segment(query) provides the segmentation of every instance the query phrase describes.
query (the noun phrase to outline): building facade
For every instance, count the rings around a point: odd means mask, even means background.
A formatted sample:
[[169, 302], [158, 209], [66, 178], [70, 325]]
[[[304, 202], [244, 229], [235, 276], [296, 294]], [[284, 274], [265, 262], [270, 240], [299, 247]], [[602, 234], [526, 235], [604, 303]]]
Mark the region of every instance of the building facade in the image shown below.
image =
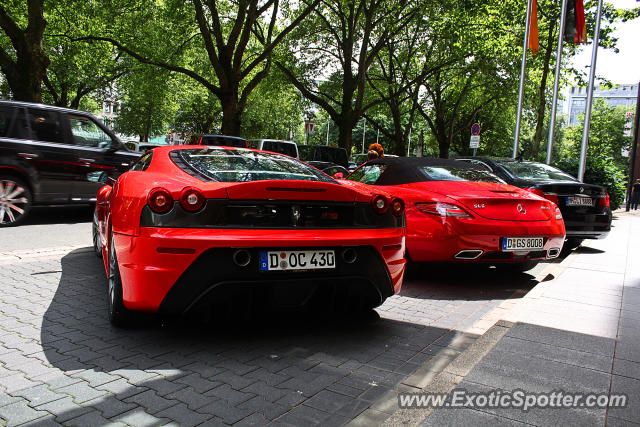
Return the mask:
[[[607, 88], [600, 86], [596, 87], [593, 94], [593, 99], [604, 99], [608, 105], [614, 107], [619, 106], [623, 106], [627, 108], [629, 112], [635, 113], [635, 106], [638, 94], [638, 84], [617, 84], [611, 88]], [[587, 87], [570, 87], [564, 95], [566, 100], [563, 103], [563, 112], [568, 118], [568, 124], [572, 126], [578, 124], [580, 119], [580, 115], [584, 114], [586, 105], [587, 95]]]

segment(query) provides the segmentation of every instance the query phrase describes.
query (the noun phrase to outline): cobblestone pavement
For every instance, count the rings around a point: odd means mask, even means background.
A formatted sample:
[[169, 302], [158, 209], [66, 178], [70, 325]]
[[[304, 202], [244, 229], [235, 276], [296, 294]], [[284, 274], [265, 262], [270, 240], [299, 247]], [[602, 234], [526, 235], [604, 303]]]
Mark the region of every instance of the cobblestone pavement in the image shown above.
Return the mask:
[[517, 291], [529, 290], [536, 282], [531, 275], [504, 276], [494, 270], [469, 271], [421, 269], [415, 278], [406, 282], [402, 294], [391, 298], [378, 310], [382, 319], [372, 324], [345, 321], [323, 322], [266, 319], [259, 324], [237, 324], [233, 320], [214, 325], [186, 321], [168, 322], [154, 319], [130, 330], [115, 329], [108, 324], [105, 275], [99, 260], [88, 248], [65, 247], [0, 253], [0, 420], [10, 425], [33, 424], [96, 425], [111, 423], [140, 426], [169, 424], [300, 425], [344, 425], [380, 402], [381, 398], [417, 372], [441, 369], [437, 365], [456, 356], [475, 335], [463, 332]]

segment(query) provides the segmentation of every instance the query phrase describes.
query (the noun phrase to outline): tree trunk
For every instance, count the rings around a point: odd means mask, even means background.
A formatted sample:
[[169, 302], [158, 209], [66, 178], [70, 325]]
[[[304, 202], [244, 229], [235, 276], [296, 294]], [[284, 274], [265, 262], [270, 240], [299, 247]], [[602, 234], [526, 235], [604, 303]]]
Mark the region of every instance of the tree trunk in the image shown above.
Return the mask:
[[18, 59], [15, 65], [13, 72], [5, 73], [7, 78], [7, 82], [13, 94], [13, 98], [18, 101], [33, 102], [39, 103], [42, 102], [42, 95], [41, 86], [48, 66], [50, 61], [40, 46], [38, 50], [32, 51], [27, 48], [22, 51], [17, 51]]
[[241, 121], [242, 109], [240, 108], [237, 88], [226, 91], [224, 91], [221, 97], [222, 111], [223, 115], [222, 120], [221, 134], [231, 136], [239, 136], [241, 125]]
[[450, 145], [449, 141], [445, 139], [443, 140], [439, 138], [438, 137], [439, 157], [439, 158], [446, 159], [450, 158], [449, 157], [449, 151]]
[[0, 65], [15, 99], [20, 101], [33, 102], [42, 102], [42, 96], [41, 86], [46, 74], [46, 70], [50, 62], [43, 48], [42, 39], [47, 22], [44, 18], [44, 0], [29, 0], [26, 2], [28, 13], [28, 25], [25, 30], [21, 30], [17, 23], [8, 16], [3, 7], [0, 22], [0, 28], [9, 38], [15, 52], [15, 62], [5, 51], [0, 58]]
[[338, 146], [344, 148], [347, 152], [350, 156], [353, 140], [352, 142], [352, 138], [353, 126], [346, 120], [344, 120], [335, 124], [338, 126]]
[[393, 105], [389, 105], [391, 112], [394, 126], [395, 146], [395, 152], [397, 155], [404, 156], [406, 151], [405, 137], [405, 133], [401, 121], [401, 115], [400, 108], [397, 104], [393, 103], [388, 103]]
[[536, 160], [538, 155], [542, 137], [546, 104], [546, 86], [548, 78], [550, 61], [553, 48], [553, 38], [555, 26], [553, 21], [550, 25], [547, 40], [547, 44], [544, 58], [543, 69], [539, 90], [539, 95], [536, 121], [536, 127], [533, 140], [532, 153], [532, 160]]

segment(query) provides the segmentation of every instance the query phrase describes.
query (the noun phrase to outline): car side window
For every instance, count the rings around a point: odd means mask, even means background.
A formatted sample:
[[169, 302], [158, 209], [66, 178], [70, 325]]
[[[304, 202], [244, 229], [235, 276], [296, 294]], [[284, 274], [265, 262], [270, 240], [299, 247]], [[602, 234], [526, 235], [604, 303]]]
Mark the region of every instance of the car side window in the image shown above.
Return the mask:
[[485, 170], [489, 172], [493, 173], [493, 172], [492, 168], [482, 161], [474, 160], [469, 161], [474, 165], [481, 167]]
[[386, 165], [378, 164], [372, 165], [365, 165], [361, 167], [352, 173], [348, 178], [349, 180], [358, 181], [363, 183], [372, 185], [376, 183], [386, 168]]
[[146, 170], [149, 166], [152, 158], [153, 152], [149, 152], [143, 156], [135, 163], [131, 166], [130, 171], [142, 171]]
[[74, 145], [98, 148], [110, 148], [113, 143], [112, 138], [94, 122], [94, 121], [87, 117], [75, 115], [68, 115]]
[[489, 172], [493, 173], [493, 169], [490, 166], [483, 162], [478, 160], [472, 159], [456, 159], [459, 161], [465, 162], [477, 166], [481, 167], [485, 170]]
[[28, 120], [32, 133], [32, 138], [36, 140], [41, 141], [61, 143], [65, 143], [64, 137], [61, 124], [60, 115], [57, 111], [31, 108], [28, 108]]
[[12, 119], [14, 115], [15, 110], [8, 107], [0, 106], [0, 137], [9, 137], [9, 132], [11, 127]]

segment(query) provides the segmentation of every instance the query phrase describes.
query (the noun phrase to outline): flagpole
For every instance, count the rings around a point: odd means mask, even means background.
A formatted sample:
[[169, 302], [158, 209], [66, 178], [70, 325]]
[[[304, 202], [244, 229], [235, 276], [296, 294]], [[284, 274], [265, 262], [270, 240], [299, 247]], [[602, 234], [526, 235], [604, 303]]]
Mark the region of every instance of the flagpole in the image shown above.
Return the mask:
[[524, 86], [524, 82], [526, 63], [526, 57], [529, 40], [529, 32], [531, 16], [532, 2], [534, 0], [528, 0], [525, 27], [525, 34], [523, 46], [522, 62], [521, 67], [520, 82], [517, 113], [513, 152], [513, 158], [517, 157], [519, 145], [519, 138], [521, 122]]
[[327, 147], [329, 144], [329, 132], [330, 122], [330, 118], [328, 118], [327, 121], [327, 128], [326, 143]]
[[586, 164], [586, 158], [588, 143], [593, 95], [596, 66], [600, 27], [603, 0], [599, 0], [598, 4], [596, 24], [594, 33], [592, 54], [590, 70], [588, 92], [585, 113], [583, 132], [580, 155], [578, 174], [578, 180], [582, 182], [583, 181]]
[[366, 126], [366, 118], [363, 118], [363, 131], [362, 148], [362, 152], [364, 155], [365, 151], [365, 144]]
[[565, 27], [567, 0], [563, 0], [562, 3], [561, 19], [560, 23], [558, 43], [557, 54], [557, 59], [554, 84], [552, 104], [552, 110], [550, 119], [548, 143], [547, 146], [547, 150], [546, 165], [551, 163], [554, 138], [555, 123], [556, 119], [558, 94], [560, 75], [562, 51], [563, 51], [563, 43]]

